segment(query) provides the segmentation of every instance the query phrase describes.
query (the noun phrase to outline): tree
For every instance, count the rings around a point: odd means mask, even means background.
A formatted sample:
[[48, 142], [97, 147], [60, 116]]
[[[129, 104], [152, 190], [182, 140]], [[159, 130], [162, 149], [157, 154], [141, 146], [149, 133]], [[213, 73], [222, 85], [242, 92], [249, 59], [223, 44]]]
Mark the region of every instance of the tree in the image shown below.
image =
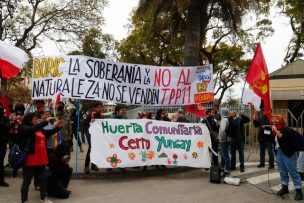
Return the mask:
[[[8, 0], [4, 1], [0, 1], [0, 7], [1, 11], [0, 16], [0, 41], [8, 41], [28, 52], [29, 52], [38, 46], [43, 42], [43, 38], [46, 37], [52, 40], [63, 40], [78, 45], [82, 36], [84, 36], [91, 27], [97, 27], [101, 26], [103, 22], [102, 11], [106, 4], [106, 0], [66, 0], [62, 1], [56, 0]], [[6, 95], [7, 87], [7, 81], [2, 78], [1, 81], [1, 93]]]
[[[200, 63], [200, 48], [202, 43], [207, 39], [206, 30], [208, 24], [214, 16], [218, 17], [225, 25], [229, 26], [231, 31], [237, 31], [239, 23], [241, 25], [241, 18], [245, 12], [245, 9], [252, 8], [256, 9], [257, 7], [269, 2], [269, 0], [260, 1], [246, 0], [196, 0], [183, 0], [179, 1], [169, 0], [140, 0], [137, 12], [140, 14], [145, 14], [147, 13], [153, 16], [154, 21], [152, 23], [156, 21], [158, 14], [165, 14], [170, 11], [172, 13], [171, 20], [175, 26], [181, 22], [184, 16], [186, 16], [185, 20], [186, 24], [184, 50], [184, 66], [199, 65]], [[216, 13], [209, 13], [208, 11], [215, 8]]]
[[70, 55], [84, 55], [98, 58], [102, 58], [110, 60], [114, 60], [118, 57], [117, 56], [116, 50], [118, 43], [111, 34], [104, 34], [96, 28], [91, 28], [88, 32], [84, 37], [81, 45], [82, 49], [80, 50], [76, 50], [70, 53]]
[[286, 63], [286, 64], [291, 63], [297, 58], [302, 57], [304, 56], [304, 1], [302, 0], [278, 0], [277, 6], [282, 9], [282, 12], [290, 19], [290, 23], [293, 33], [293, 35], [289, 43], [286, 55], [284, 59]]

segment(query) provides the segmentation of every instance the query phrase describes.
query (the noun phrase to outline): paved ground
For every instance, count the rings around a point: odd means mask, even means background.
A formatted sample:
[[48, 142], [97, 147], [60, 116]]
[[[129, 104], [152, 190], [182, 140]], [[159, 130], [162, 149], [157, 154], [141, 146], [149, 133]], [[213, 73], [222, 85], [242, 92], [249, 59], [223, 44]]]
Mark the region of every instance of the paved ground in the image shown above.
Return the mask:
[[[257, 162], [257, 153], [247, 154], [246, 152], [246, 156], [250, 162], [246, 162], [246, 170], [244, 174], [237, 171], [232, 172], [231, 177], [238, 177], [242, 179], [243, 183], [239, 186], [235, 186], [224, 184], [211, 184], [209, 181], [209, 172], [201, 169], [181, 168], [155, 171], [152, 167], [147, 172], [143, 172], [137, 169], [128, 169], [127, 174], [123, 174], [119, 171], [107, 173], [102, 170], [99, 172], [95, 172], [88, 176], [83, 174], [83, 169], [85, 153], [80, 153], [78, 162], [79, 168], [78, 178], [74, 177], [71, 181], [69, 189], [73, 191], [69, 199], [65, 200], [51, 199], [55, 202], [62, 203], [99, 202], [130, 202], [134, 203], [141, 202], [208, 202], [216, 203], [229, 202], [242, 202], [246, 203], [263, 202], [272, 202], [281, 203], [294, 202], [293, 200], [295, 193], [291, 186], [291, 193], [285, 196], [284, 200], [271, 193], [273, 190], [274, 194], [279, 188], [279, 173], [275, 170], [268, 171], [267, 167], [260, 169], [256, 168]], [[20, 186], [22, 179], [20, 175], [16, 178], [7, 177], [6, 180], [10, 185], [9, 189], [0, 187], [0, 203], [11, 203], [20, 202]], [[39, 194], [31, 184], [29, 195], [30, 203], [39, 203]], [[70, 164], [75, 168], [75, 158]], [[6, 170], [9, 176], [10, 171]]]

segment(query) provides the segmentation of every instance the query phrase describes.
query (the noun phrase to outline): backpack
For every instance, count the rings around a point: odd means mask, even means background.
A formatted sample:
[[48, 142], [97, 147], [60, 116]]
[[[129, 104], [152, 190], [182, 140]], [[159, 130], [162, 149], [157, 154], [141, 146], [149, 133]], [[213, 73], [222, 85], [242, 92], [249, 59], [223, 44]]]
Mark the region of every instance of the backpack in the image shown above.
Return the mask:
[[26, 160], [27, 154], [26, 150], [20, 150], [19, 146], [16, 144], [15, 143], [9, 153], [9, 160], [10, 166], [11, 166], [13, 170], [17, 170], [22, 167]]
[[231, 138], [236, 138], [238, 135], [237, 131], [238, 125], [237, 127], [237, 122], [230, 117], [228, 117], [228, 125], [226, 127], [226, 131], [225, 129], [226, 135], [227, 136]]

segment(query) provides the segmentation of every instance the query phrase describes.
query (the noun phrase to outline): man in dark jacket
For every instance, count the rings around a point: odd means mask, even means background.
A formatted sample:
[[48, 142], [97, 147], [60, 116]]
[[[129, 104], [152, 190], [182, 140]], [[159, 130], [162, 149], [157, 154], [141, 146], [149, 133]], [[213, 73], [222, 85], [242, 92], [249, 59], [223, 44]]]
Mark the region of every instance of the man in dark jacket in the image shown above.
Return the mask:
[[[90, 161], [91, 143], [91, 136], [88, 129], [89, 129], [91, 123], [94, 122], [95, 119], [102, 119], [104, 118], [101, 112], [102, 110], [102, 104], [100, 103], [96, 103], [94, 104], [94, 108], [93, 110], [87, 117], [84, 124], [84, 129], [86, 133], [88, 144], [89, 145], [85, 161], [85, 165], [84, 172], [87, 174], [91, 173], [90, 172], [90, 167], [89, 169]], [[91, 165], [91, 169], [97, 171], [99, 170], [97, 166], [96, 165], [92, 163]]]
[[9, 137], [10, 122], [9, 118], [4, 115], [4, 108], [1, 102], [0, 104], [0, 143], [0, 186], [7, 187], [9, 187], [9, 184], [4, 181], [4, 158], [6, 153], [7, 147], [8, 135]]
[[258, 138], [260, 151], [260, 164], [256, 167], [260, 168], [265, 166], [265, 149], [267, 149], [269, 157], [269, 169], [273, 169], [274, 167], [274, 147], [273, 149], [274, 143], [274, 137], [271, 133], [272, 131], [269, 120], [268, 120], [266, 116], [264, 115], [258, 120], [256, 116], [256, 113], [254, 113], [253, 118], [253, 123], [256, 128], [259, 128], [258, 134]]
[[[219, 129], [219, 125], [216, 120], [215, 117], [214, 113], [214, 109], [210, 108], [206, 110], [206, 113], [207, 115], [205, 120], [204, 121], [206, 124], [210, 133], [210, 134], [212, 145], [213, 150], [217, 153], [218, 153], [219, 140], [218, 137]], [[214, 165], [218, 165], [218, 156], [212, 154], [212, 161]]]
[[60, 143], [57, 147], [55, 151], [55, 153], [49, 153], [48, 156], [49, 163], [48, 166], [49, 167], [47, 179], [47, 189], [48, 195], [53, 197], [60, 198], [64, 198], [62, 199], [68, 198], [70, 194], [70, 190], [67, 190], [73, 170], [68, 164], [70, 160], [69, 151], [69, 147], [64, 143]]
[[[240, 113], [240, 117], [237, 117], [236, 111], [231, 111], [230, 114], [230, 118], [233, 124], [233, 134], [234, 132], [235, 136], [231, 137], [231, 168], [229, 169], [234, 170], [235, 170], [236, 162], [236, 151], [238, 151], [239, 155], [240, 167], [240, 171], [243, 172], [245, 171], [244, 158], [244, 151], [245, 133], [245, 129], [244, 124], [249, 122], [251, 120], [246, 116], [242, 114], [244, 113]], [[229, 121], [229, 125], [231, 124]]]

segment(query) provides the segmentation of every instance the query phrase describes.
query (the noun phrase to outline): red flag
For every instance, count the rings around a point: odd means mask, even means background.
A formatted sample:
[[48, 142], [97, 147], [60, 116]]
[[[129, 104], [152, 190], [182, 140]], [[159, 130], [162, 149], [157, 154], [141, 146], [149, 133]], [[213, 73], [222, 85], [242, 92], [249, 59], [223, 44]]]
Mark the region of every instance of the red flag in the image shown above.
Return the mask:
[[263, 99], [264, 105], [264, 112], [267, 118], [270, 119], [271, 113], [270, 96], [269, 89], [270, 91], [269, 82], [269, 78], [267, 66], [265, 61], [260, 43], [259, 42], [255, 53], [255, 54], [248, 71], [247, 75], [246, 80], [250, 85], [255, 93], [262, 99]]
[[206, 116], [206, 110], [201, 105], [197, 104], [189, 104], [188, 106], [187, 104], [185, 110], [190, 113], [192, 113], [199, 117], [203, 117]]
[[5, 96], [1, 96], [0, 101], [3, 105], [5, 111], [5, 115], [8, 116], [11, 114], [9, 107], [9, 103], [7, 97]]

